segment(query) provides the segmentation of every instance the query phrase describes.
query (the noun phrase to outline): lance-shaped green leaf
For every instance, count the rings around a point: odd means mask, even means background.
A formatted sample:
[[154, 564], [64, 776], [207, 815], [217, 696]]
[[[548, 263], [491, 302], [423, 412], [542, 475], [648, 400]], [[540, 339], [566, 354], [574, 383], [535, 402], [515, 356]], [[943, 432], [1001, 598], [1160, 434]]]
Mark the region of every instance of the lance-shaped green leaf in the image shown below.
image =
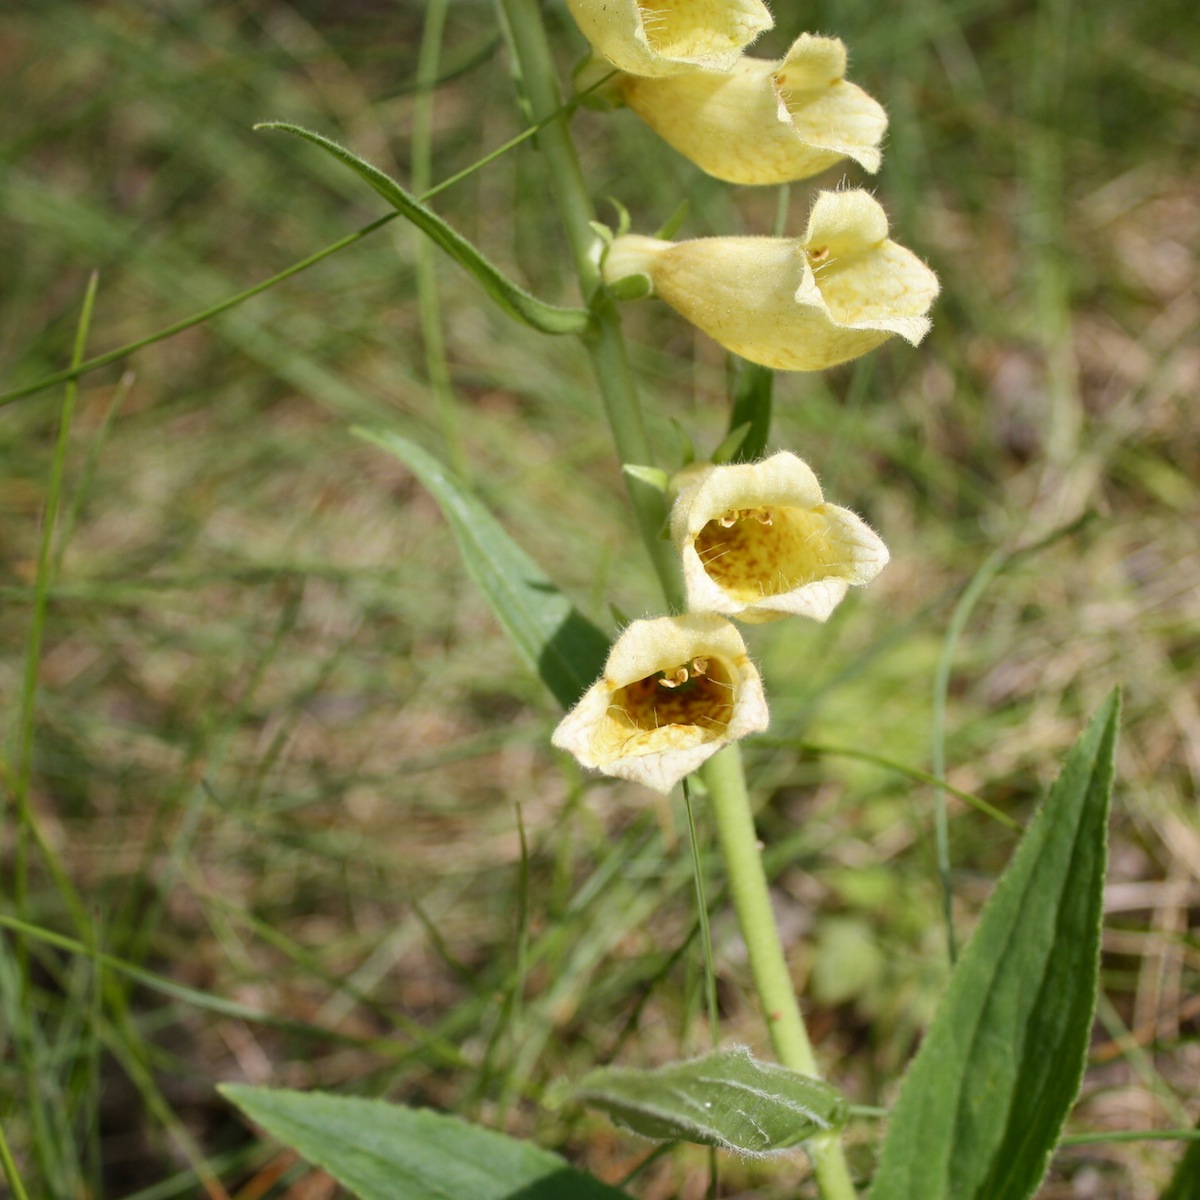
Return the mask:
[[827, 1083], [780, 1066], [755, 1060], [745, 1047], [732, 1047], [696, 1059], [656, 1069], [605, 1068], [590, 1072], [573, 1091], [574, 1098], [604, 1112], [618, 1125], [648, 1139], [691, 1142], [725, 1148], [756, 1157], [789, 1150], [815, 1137], [839, 1130], [847, 1121], [848, 1107], [843, 1097]]
[[317, 145], [349, 167], [404, 216], [477, 278], [487, 292], [507, 314], [540, 331], [551, 334], [582, 333], [587, 327], [590, 319], [587, 310], [550, 305], [536, 298], [507, 277], [471, 243], [389, 176], [339, 144], [315, 132], [285, 122], [267, 122], [256, 125], [256, 129], [282, 130], [303, 138]]
[[564, 708], [571, 708], [602, 671], [609, 648], [608, 637], [573, 606], [531, 557], [513, 540], [477, 498], [443, 464], [416, 445], [393, 432], [356, 429], [355, 433], [400, 459], [430, 492], [451, 527], [464, 563], [519, 652]]
[[440, 1113], [357, 1098], [226, 1084], [219, 1090], [269, 1133], [321, 1168], [362, 1200], [534, 1200], [628, 1200], [628, 1195], [570, 1167], [562, 1158], [533, 1145]]
[[1060, 776], [1025, 835], [985, 908], [973, 938], [955, 968], [946, 995], [904, 1081], [895, 1106], [870, 1200], [1024, 1200], [1036, 1192], [1082, 1079], [1097, 990], [1107, 825], [1120, 700], [1115, 694], [1107, 700], [1072, 749]]

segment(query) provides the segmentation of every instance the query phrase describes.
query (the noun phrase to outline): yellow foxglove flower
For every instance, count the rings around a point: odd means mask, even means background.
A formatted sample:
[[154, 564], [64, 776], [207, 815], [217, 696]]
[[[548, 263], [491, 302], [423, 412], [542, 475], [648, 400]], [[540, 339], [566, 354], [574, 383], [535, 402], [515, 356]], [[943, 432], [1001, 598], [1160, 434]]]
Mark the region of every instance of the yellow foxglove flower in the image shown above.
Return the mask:
[[581, 30], [596, 51], [621, 70], [636, 75], [658, 76], [672, 74], [695, 66], [724, 71], [736, 63], [742, 48], [773, 26], [773, 19], [762, 0], [568, 0], [568, 6]]
[[729, 622], [713, 614], [703, 613], [634, 621], [621, 633], [610, 651], [603, 674], [558, 725], [551, 740], [556, 747], [569, 751], [584, 765], [610, 775], [632, 780], [664, 793], [730, 741], [767, 727], [768, 713], [760, 676], [749, 659], [741, 635]]
[[883, 108], [860, 88], [844, 80], [847, 50], [840, 40], [803, 34], [779, 62], [742, 56], [728, 72], [693, 70], [667, 77], [649, 78], [626, 75], [619, 78], [619, 91], [627, 104], [663, 139], [713, 177], [736, 184], [778, 184], [812, 176], [849, 156], [870, 172], [878, 171], [881, 159], [880, 144], [888, 122]]
[[754, 362], [779, 370], [821, 370], [863, 355], [896, 334], [917, 345], [931, 326], [926, 314], [940, 288], [935, 274], [911, 252], [888, 239], [888, 223], [882, 207], [864, 190], [819, 193], [804, 238], [716, 237], [675, 243], [634, 235], [618, 236], [609, 248], [602, 268], [607, 284], [632, 275], [645, 275], [658, 296], [728, 349]]
[[681, 486], [671, 512], [671, 535], [681, 555], [689, 609], [723, 614], [756, 624], [796, 614], [824, 622], [844, 597], [850, 585], [868, 584], [885, 566], [890, 555], [881, 539], [854, 512], [825, 502], [817, 477], [804, 461], [785, 450], [757, 463], [694, 466], [681, 473]]

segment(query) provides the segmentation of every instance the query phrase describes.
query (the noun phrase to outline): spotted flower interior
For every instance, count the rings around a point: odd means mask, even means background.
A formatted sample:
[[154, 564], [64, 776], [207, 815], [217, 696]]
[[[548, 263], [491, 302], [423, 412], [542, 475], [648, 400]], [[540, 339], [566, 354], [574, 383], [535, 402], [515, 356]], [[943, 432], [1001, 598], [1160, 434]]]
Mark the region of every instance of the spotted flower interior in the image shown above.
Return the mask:
[[697, 656], [682, 664], [644, 677], [614, 691], [605, 717], [593, 735], [593, 748], [600, 755], [652, 753], [669, 746], [695, 745], [724, 738], [734, 711], [734, 685], [732, 673], [721, 658]]
[[696, 538], [695, 550], [708, 576], [736, 600], [747, 602], [788, 592], [807, 583], [839, 575], [846, 555], [831, 536], [831, 525], [822, 511], [777, 505], [770, 505], [735, 510], [707, 522]]

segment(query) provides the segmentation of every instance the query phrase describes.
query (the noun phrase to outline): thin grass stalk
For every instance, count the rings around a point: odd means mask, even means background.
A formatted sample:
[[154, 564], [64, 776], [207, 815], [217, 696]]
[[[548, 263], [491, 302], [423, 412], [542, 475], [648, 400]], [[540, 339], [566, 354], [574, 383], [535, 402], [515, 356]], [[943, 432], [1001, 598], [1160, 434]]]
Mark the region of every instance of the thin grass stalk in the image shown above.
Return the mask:
[[[437, 418], [448, 461], [457, 476], [465, 481], [469, 478], [467, 457], [463, 445], [446, 353], [437, 282], [434, 244], [422, 233], [414, 230], [414, 257], [418, 302], [418, 313], [425, 350], [426, 372], [434, 392]], [[410, 189], [419, 195], [430, 190], [432, 179], [434, 101], [448, 0], [427, 0], [416, 74], [417, 90], [413, 105]]]

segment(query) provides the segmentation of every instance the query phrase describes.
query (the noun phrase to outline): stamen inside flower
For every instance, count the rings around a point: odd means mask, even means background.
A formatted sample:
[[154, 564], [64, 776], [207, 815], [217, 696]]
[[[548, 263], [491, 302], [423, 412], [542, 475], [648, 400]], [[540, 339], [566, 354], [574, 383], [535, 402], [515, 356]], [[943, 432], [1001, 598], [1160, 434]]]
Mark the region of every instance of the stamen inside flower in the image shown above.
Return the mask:
[[722, 737], [734, 713], [734, 687], [732, 675], [722, 660], [698, 655], [685, 664], [667, 668], [618, 689], [613, 693], [601, 739], [610, 744], [620, 746], [623, 754], [658, 751], [668, 746], [703, 743]]
[[845, 575], [844, 554], [829, 535], [830, 524], [822, 512], [784, 506], [763, 506], [750, 509], [735, 509], [707, 522], [695, 539], [695, 549], [707, 574], [734, 599], [746, 603], [770, 596], [783, 594], [812, 581]]

